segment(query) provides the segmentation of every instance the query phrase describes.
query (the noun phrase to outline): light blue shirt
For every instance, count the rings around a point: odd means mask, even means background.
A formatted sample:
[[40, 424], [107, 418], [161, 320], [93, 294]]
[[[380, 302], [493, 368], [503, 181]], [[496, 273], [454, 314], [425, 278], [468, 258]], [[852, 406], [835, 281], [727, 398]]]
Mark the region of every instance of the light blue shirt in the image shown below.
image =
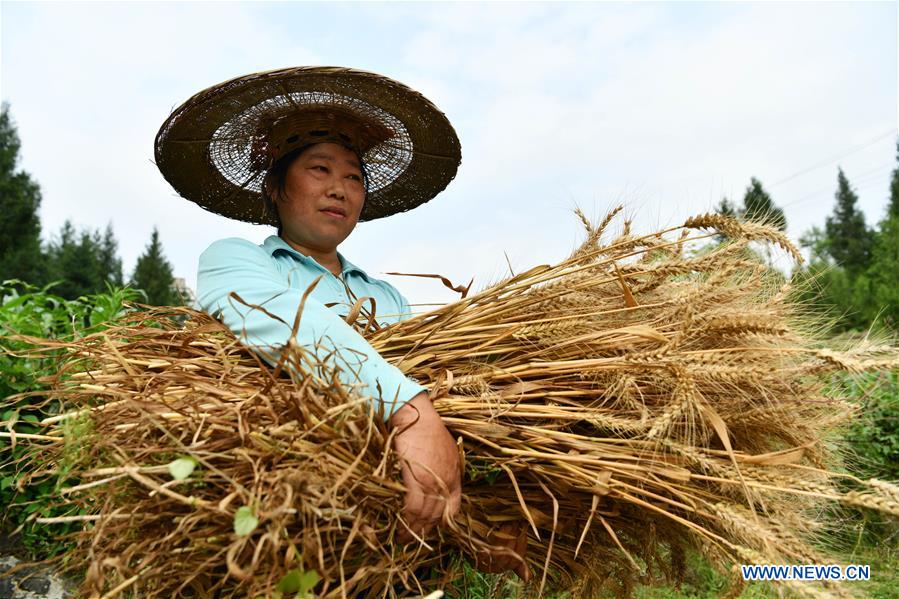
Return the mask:
[[[372, 277], [338, 254], [342, 267], [341, 277], [337, 277], [312, 258], [299, 253], [278, 236], [269, 236], [261, 246], [242, 239], [232, 238], [215, 241], [199, 258], [198, 303], [202, 310], [220, 317], [240, 340], [271, 362], [275, 362], [290, 338], [295, 319], [304, 294], [317, 278], [321, 277], [303, 305], [299, 328], [295, 338], [297, 345], [314, 354], [319, 361], [338, 366], [338, 376], [346, 386], [355, 386], [363, 394], [382, 402], [387, 417], [425, 388], [388, 363], [344, 319], [358, 299], [369, 297], [374, 299], [376, 321], [382, 325], [391, 324], [409, 316], [411, 312], [408, 302], [391, 284]], [[234, 291], [245, 303], [263, 308], [270, 316], [258, 308], [251, 308], [228, 296]], [[371, 302], [365, 302], [366, 311], [371, 311]]]

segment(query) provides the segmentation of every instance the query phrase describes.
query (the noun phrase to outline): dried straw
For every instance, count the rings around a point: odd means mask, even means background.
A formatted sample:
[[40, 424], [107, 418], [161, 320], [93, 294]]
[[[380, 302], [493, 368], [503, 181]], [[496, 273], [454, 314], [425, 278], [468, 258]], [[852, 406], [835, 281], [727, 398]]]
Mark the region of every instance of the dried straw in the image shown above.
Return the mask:
[[[624, 595], [635, 585], [681, 578], [686, 549], [699, 550], [716, 564], [823, 562], [811, 542], [821, 531], [814, 518], [828, 505], [862, 506], [899, 516], [899, 492], [894, 484], [841, 474], [831, 441], [854, 407], [826, 384], [829, 373], [893, 369], [899, 365], [896, 347], [865, 343], [840, 352], [826, 348], [814, 337], [820, 325], [795, 303], [783, 278], [748, 251], [749, 242], [773, 242], [799, 259], [797, 251], [778, 230], [712, 215], [691, 218], [682, 226], [637, 238], [626, 223], [623, 234], [604, 242], [613, 213], [596, 228], [583, 218], [588, 238], [565, 262], [529, 270], [464, 299], [367, 336], [382, 355], [430, 387], [435, 406], [458, 441], [465, 472], [462, 512], [433, 539], [404, 546], [397, 544], [403, 490], [390, 433], [365, 397], [341, 385], [331, 363], [312, 363], [309, 354], [293, 347], [279, 368], [271, 369], [243, 349], [231, 333], [207, 316], [183, 308], [135, 312], [105, 331], [65, 344], [42, 341], [43, 347], [68, 352], [53, 389], [67, 413], [45, 420], [44, 438], [33, 440], [37, 463], [54, 463], [74, 481], [61, 496], [86, 523], [68, 567], [87, 572], [82, 590], [88, 596], [274, 596], [283, 576], [294, 569], [318, 571], [318, 597], [422, 595], [457, 576], [461, 556], [474, 561], [493, 530], [513, 520], [528, 528], [532, 592], [564, 587], [583, 597], [602, 585]], [[198, 462], [185, 480], [173, 480], [166, 465], [187, 455]], [[248, 507], [259, 524], [241, 537], [234, 530], [235, 514]], [[802, 595], [840, 595], [844, 590], [824, 585], [792, 585]], [[696, 252], [696, 242], [724, 233], [730, 241]]]

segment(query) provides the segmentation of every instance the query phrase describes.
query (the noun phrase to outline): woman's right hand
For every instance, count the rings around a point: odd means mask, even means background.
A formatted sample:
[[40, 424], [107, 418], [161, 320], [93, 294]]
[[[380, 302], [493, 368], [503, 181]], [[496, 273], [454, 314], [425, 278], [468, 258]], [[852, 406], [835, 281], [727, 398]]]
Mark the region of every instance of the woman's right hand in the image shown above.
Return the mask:
[[398, 537], [401, 542], [411, 541], [416, 535], [423, 539], [444, 516], [450, 520], [458, 511], [461, 503], [461, 469], [457, 447], [426, 393], [420, 393], [395, 412], [390, 420], [390, 426], [400, 430], [394, 439], [394, 447], [402, 462], [402, 477], [407, 490], [403, 514], [408, 529], [401, 530]]

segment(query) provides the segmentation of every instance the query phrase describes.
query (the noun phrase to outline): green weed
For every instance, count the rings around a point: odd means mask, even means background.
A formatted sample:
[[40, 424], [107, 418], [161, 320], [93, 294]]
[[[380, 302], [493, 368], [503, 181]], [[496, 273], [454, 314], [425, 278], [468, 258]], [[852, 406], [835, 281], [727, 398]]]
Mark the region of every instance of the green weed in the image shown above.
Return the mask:
[[[47, 378], [57, 373], [59, 351], [51, 351], [35, 354], [28, 337], [65, 340], [103, 329], [129, 309], [127, 304], [137, 298], [136, 292], [128, 289], [110, 289], [108, 293], [68, 300], [52, 294], [51, 287], [38, 288], [18, 281], [7, 281], [0, 285], [0, 414], [0, 433], [41, 434], [40, 420], [59, 414], [62, 406], [44, 395]], [[72, 419], [64, 424], [66, 447], [62, 462], [35, 469], [28, 458], [36, 448], [34, 444], [20, 439], [14, 444], [10, 437], [0, 437], [0, 507], [3, 511], [2, 524], [4, 528], [19, 531], [21, 544], [38, 559], [62, 553], [67, 546], [57, 538], [75, 530], [77, 523], [39, 524], [37, 518], [77, 515], [70, 510], [59, 507], [59, 491], [64, 485], [73, 484], [68, 475], [70, 466], [82, 452], [89, 450], [89, 422], [85, 419]]]

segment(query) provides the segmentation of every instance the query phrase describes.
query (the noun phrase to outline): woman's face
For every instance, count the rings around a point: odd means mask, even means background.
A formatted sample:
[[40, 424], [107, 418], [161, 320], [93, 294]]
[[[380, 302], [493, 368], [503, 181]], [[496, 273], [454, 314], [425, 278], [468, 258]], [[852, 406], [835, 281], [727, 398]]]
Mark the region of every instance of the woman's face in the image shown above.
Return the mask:
[[357, 155], [341, 145], [332, 143], [322, 143], [311, 146], [300, 154], [288, 168], [283, 191], [273, 190], [285, 240], [319, 252], [333, 252], [349, 235], [356, 225], [363, 206], [365, 193], [361, 166]]

